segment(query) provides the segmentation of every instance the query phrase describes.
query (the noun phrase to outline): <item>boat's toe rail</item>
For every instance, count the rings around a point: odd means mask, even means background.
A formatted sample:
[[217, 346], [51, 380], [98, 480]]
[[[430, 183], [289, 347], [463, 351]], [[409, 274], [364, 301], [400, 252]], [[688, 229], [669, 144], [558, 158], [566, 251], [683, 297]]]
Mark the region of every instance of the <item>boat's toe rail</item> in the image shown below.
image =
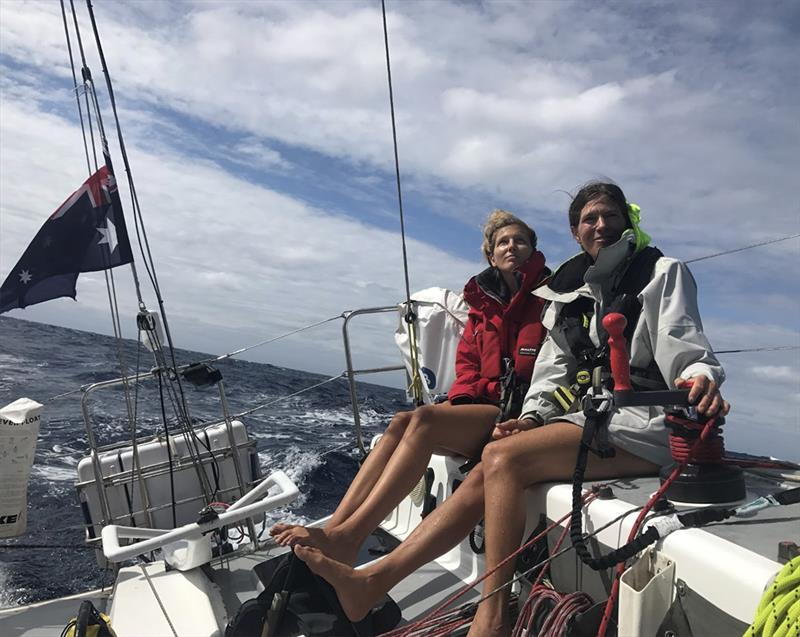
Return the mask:
[[[213, 520], [201, 523], [194, 522], [171, 530], [153, 529], [115, 525], [109, 525], [103, 528], [102, 535], [104, 556], [110, 561], [116, 563], [142, 555], [158, 549], [165, 549], [165, 556], [172, 566], [179, 570], [189, 570], [209, 561], [211, 557], [209, 532], [224, 526], [233, 524], [287, 504], [299, 496], [299, 489], [283, 471], [274, 471], [255, 488]], [[119, 540], [140, 540], [123, 546]], [[270, 493], [276, 487], [278, 492]]]

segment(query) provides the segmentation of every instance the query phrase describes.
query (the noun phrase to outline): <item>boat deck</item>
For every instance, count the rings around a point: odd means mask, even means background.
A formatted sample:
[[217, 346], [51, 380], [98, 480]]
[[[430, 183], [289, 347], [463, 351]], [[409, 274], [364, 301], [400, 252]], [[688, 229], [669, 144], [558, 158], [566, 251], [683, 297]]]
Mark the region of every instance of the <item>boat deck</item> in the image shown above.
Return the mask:
[[[121, 569], [113, 598], [108, 591], [96, 591], [0, 612], [0, 634], [16, 637], [38, 637], [59, 634], [69, 618], [75, 615], [82, 599], [91, 599], [97, 608], [111, 613], [119, 637], [171, 637], [168, 626], [156, 626], [163, 617], [141, 575], [143, 567], [165, 601], [174, 597], [167, 610], [173, 619], [200, 622], [205, 628], [199, 633], [179, 631], [182, 637], [196, 634], [211, 637], [223, 634], [225, 623], [245, 601], [254, 598], [265, 588], [259, 576], [259, 565], [288, 551], [269, 542], [254, 553], [218, 558], [200, 568], [185, 572], [164, 570], [162, 562]], [[777, 551], [780, 541], [795, 540], [800, 514], [797, 506], [766, 508], [749, 519], [733, 519], [698, 529], [686, 529], [671, 535], [657, 545], [660, 552], [677, 565], [676, 576], [691, 596], [705, 604], [737, 630], [748, 625], [764, 587], [779, 568]], [[483, 572], [483, 556], [474, 554], [466, 539], [437, 560], [423, 566], [392, 589], [389, 594], [401, 609], [404, 623], [415, 621], [431, 612]], [[611, 482], [615, 499], [595, 501], [586, 508], [586, 531], [598, 529], [611, 519], [619, 522], [598, 534], [592, 550], [603, 553], [623, 543], [638, 506], [643, 505], [658, 486], [658, 478], [641, 478]], [[379, 559], [410, 534], [420, 520], [420, 507], [407, 498], [384, 522], [362, 548], [356, 564], [362, 565]], [[563, 590], [584, 590], [600, 601], [607, 595], [610, 571], [592, 572], [570, 552], [554, 560], [551, 573], [556, 586]], [[549, 484], [530, 490], [528, 500], [528, 534], [545, 518], [553, 521], [570, 511], [571, 487], [565, 484]], [[438, 503], [450, 495], [453, 483], [459, 479], [458, 459], [435, 456], [432, 463], [438, 473], [431, 490]], [[747, 501], [796, 485], [748, 474]], [[479, 593], [473, 589], [459, 599], [460, 603], [476, 599]], [[196, 594], [197, 580], [202, 580], [204, 592]], [[142, 626], [141, 617], [148, 617], [148, 627]], [[549, 536], [551, 549], [557, 531]], [[317, 521], [314, 526], [324, 525], [325, 519]], [[719, 585], [730, 580], [730, 586]], [[706, 610], [701, 615], [712, 617]], [[137, 586], [135, 591], [124, 587]]]

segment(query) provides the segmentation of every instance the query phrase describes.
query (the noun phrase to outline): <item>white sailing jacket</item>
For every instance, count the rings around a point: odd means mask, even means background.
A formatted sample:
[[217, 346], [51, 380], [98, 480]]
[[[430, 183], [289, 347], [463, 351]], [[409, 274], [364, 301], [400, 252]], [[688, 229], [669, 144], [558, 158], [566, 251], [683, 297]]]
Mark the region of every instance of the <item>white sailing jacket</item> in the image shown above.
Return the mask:
[[[660, 257], [655, 265], [652, 278], [638, 296], [642, 310], [629, 346], [631, 367], [646, 368], [654, 361], [666, 382], [671, 386], [674, 379], [704, 375], [719, 385], [724, 381], [724, 371], [714, 355], [703, 330], [697, 303], [697, 288], [693, 277], [685, 264], [673, 258]], [[558, 320], [561, 309], [581, 296], [594, 299], [596, 309], [589, 328], [590, 337], [595, 345], [600, 344], [596, 321], [605, 303], [610, 302], [610, 282], [614, 281], [618, 270], [633, 249], [627, 236], [618, 242], [601, 250], [596, 261], [586, 272], [583, 285], [572, 292], [557, 293], [545, 285], [532, 293], [552, 302], [545, 309], [542, 322], [550, 332], [540, 351], [520, 418], [536, 415], [543, 421], [566, 420], [582, 426], [584, 420], [583, 413], [563, 415], [563, 411], [551, 395], [558, 386], [569, 386], [574, 382], [577, 364]], [[658, 464], [664, 464], [669, 460], [668, 443], [663, 421], [663, 409], [656, 407], [631, 407], [617, 410], [610, 421], [609, 432], [612, 443]]]

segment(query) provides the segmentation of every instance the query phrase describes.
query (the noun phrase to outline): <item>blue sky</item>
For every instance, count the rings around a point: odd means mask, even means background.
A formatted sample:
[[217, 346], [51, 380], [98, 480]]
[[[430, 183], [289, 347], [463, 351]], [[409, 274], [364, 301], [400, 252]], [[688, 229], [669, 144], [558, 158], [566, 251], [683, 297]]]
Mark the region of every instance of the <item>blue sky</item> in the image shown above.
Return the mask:
[[[412, 289], [436, 285], [457, 289], [480, 268], [479, 225], [492, 207], [508, 208], [531, 222], [553, 267], [576, 251], [566, 225], [567, 194], [588, 179], [609, 176], [643, 207], [643, 225], [666, 254], [687, 259], [797, 232], [800, 210], [797, 194], [800, 88], [797, 68], [800, 7], [796, 3], [390, 2], [388, 18]], [[214, 352], [240, 347], [354, 308], [397, 303], [404, 295], [379, 2], [99, 3], [95, 6], [139, 194], [174, 331], [179, 345]], [[58, 3], [2, 2], [0, 11], [0, 278], [7, 274], [45, 217], [87, 177]], [[716, 349], [800, 344], [799, 239], [693, 265], [708, 335]], [[737, 437], [757, 421], [777, 429], [768, 439], [800, 449], [800, 356], [796, 351], [724, 357]], [[251, 353], [253, 359], [330, 374], [343, 369], [338, 323]], [[79, 280], [78, 303], [63, 299], [9, 315], [109, 333], [103, 276], [85, 275]], [[392, 319], [366, 323], [356, 339], [358, 365], [393, 364]], [[128, 336], [134, 336], [134, 306], [128, 273], [118, 272]], [[104, 105], [101, 73], [85, 18], [83, 34]]]

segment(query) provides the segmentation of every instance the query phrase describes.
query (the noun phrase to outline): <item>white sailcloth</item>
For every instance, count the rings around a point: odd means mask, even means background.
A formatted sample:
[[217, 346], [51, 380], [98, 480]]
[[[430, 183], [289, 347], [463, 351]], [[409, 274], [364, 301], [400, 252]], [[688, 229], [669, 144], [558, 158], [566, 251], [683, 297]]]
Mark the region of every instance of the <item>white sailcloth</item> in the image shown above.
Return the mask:
[[[460, 294], [444, 288], [432, 287], [417, 292], [411, 295], [414, 312], [417, 316], [418, 352], [421, 375], [423, 379], [424, 399], [426, 403], [433, 403], [438, 396], [446, 395], [455, 378], [455, 368], [456, 350], [468, 318], [468, 306]], [[395, 341], [401, 351], [404, 363], [409, 374], [413, 374], [408, 326], [405, 320], [406, 304], [402, 302], [399, 306], [399, 323], [395, 335]]]

